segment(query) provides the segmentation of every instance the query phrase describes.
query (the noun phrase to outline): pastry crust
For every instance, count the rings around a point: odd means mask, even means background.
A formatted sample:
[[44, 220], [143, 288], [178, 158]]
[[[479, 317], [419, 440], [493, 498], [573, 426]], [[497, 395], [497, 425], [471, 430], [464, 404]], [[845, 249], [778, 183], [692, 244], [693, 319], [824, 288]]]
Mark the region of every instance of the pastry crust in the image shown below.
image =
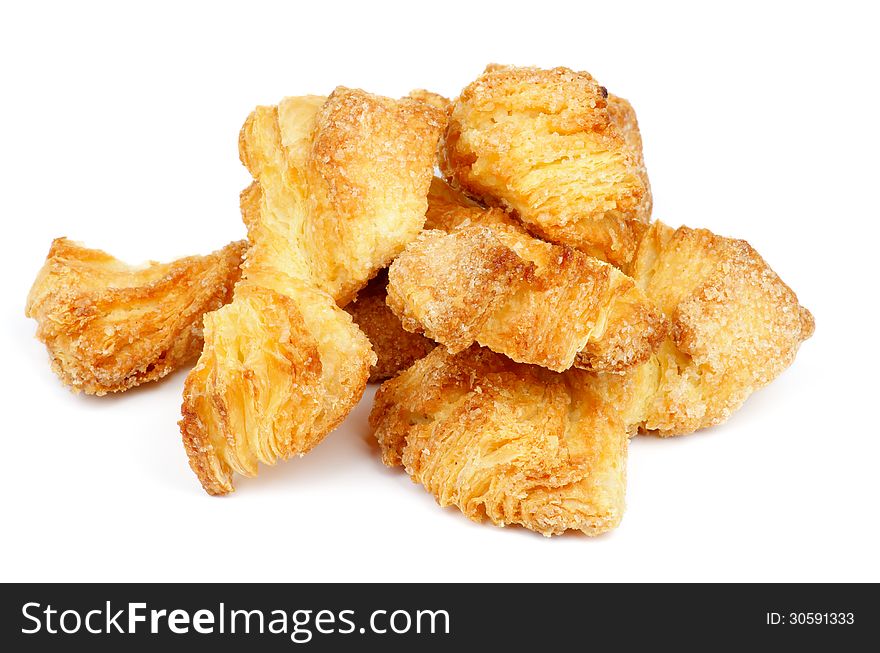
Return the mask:
[[497, 208], [486, 208], [450, 185], [442, 179], [436, 177], [432, 179], [428, 194], [428, 205], [424, 230], [437, 229], [450, 232], [461, 227], [472, 225], [504, 225], [516, 228], [525, 233], [521, 223], [501, 209]]
[[247, 245], [246, 241], [235, 242], [207, 256], [192, 256], [164, 264], [152, 262], [143, 266], [129, 266], [101, 250], [89, 249], [65, 238], [57, 238], [53, 242], [46, 260], [32, 287], [27, 300], [26, 315], [38, 321], [37, 338], [47, 346], [53, 371], [72, 391], [98, 395], [123, 391], [143, 383], [159, 379], [196, 358], [202, 346], [202, 316], [231, 300], [232, 288], [239, 278], [242, 257]]
[[[393, 377], [429, 352], [436, 345], [433, 341], [419, 334], [406, 331], [402, 326], [400, 320], [386, 304], [387, 270], [383, 270], [359, 293], [355, 300], [346, 305], [346, 309], [370, 340], [378, 361], [371, 367], [369, 382], [381, 382]], [[425, 229], [440, 228], [451, 230], [467, 219], [468, 213], [464, 208], [474, 208], [474, 220], [486, 221], [485, 215], [496, 216], [505, 223], [515, 223], [504, 212], [498, 209], [487, 211], [475, 201], [471, 200], [438, 177], [433, 177], [429, 189]], [[425, 101], [440, 102], [436, 99], [448, 101], [427, 91], [413, 91], [410, 96]]]
[[652, 216], [653, 200], [650, 183], [644, 159], [642, 140], [635, 111], [631, 104], [625, 99], [609, 93], [607, 98], [609, 115], [611, 121], [623, 138], [626, 145], [631, 154], [639, 177], [645, 188], [645, 193], [640, 202], [636, 214], [636, 219], [640, 222], [646, 224], [650, 222]]
[[569, 245], [619, 266], [630, 262], [650, 215], [650, 198], [634, 113], [625, 101], [614, 99], [587, 73], [561, 68], [547, 69], [490, 66], [477, 80], [464, 89], [450, 113], [440, 168], [453, 184], [487, 204], [509, 209], [539, 236], [554, 242]]
[[328, 98], [312, 96], [285, 99], [276, 107], [259, 107], [245, 122], [240, 139], [240, 155], [255, 181], [241, 196], [242, 213], [251, 245], [232, 303], [205, 318], [205, 348], [185, 386], [181, 430], [192, 468], [207, 492], [219, 495], [233, 490], [233, 473], [255, 476], [260, 462], [267, 464], [309, 451], [351, 411], [363, 393], [374, 357], [369, 341], [342, 306], [422, 228], [439, 127], [438, 111], [415, 99], [392, 100], [340, 87]]
[[631, 279], [612, 266], [577, 250], [540, 241], [511, 226], [496, 223], [489, 226], [467, 224], [448, 234], [438, 230], [425, 231], [395, 260], [389, 271], [388, 304], [408, 331], [426, 334], [455, 354], [476, 342], [518, 361], [562, 372], [573, 365], [586, 370], [618, 372], [646, 361], [666, 335], [666, 320]]
[[652, 224], [640, 246], [632, 267], [632, 276], [671, 321], [670, 336], [637, 374], [635, 396], [642, 409], [637, 425], [643, 430], [666, 436], [689, 433], [725, 421], [756, 390], [772, 381], [793, 362], [799, 347], [814, 332], [814, 320], [810, 312], [799, 304], [797, 296], [746, 241], [717, 236], [705, 229], [672, 228], [659, 222]]
[[452, 107], [452, 101], [444, 96], [425, 89], [416, 89], [410, 92], [409, 97], [413, 99], [418, 100], [440, 110], [444, 114], [448, 114]]
[[[441, 95], [424, 89], [417, 89], [410, 92], [409, 97], [424, 103], [438, 110], [437, 117], [440, 122], [440, 134], [445, 133], [449, 112], [451, 111], [452, 103], [449, 99]], [[440, 149], [442, 145], [440, 137], [436, 142], [435, 158], [435, 164], [439, 162], [441, 154]]]
[[561, 374], [538, 367], [516, 363], [491, 351], [474, 346], [455, 355], [439, 347], [394, 379], [380, 386], [370, 418], [371, 431], [380, 445], [383, 460], [387, 466], [403, 465], [407, 473], [436, 497], [441, 506], [455, 505], [474, 522], [488, 519], [497, 526], [517, 524], [548, 536], [574, 529], [593, 536], [618, 526], [624, 510], [627, 438], [623, 415], [605, 409], [604, 397], [596, 395], [587, 372], [573, 369]]
[[369, 382], [376, 383], [392, 378], [434, 349], [435, 343], [421, 335], [404, 330], [399, 319], [389, 308], [386, 303], [387, 274], [383, 271], [369, 283], [345, 309], [368, 338], [377, 357], [377, 361], [370, 369]]
[[442, 112], [424, 102], [411, 99], [394, 100], [339, 86], [328, 101], [318, 96], [284, 98], [277, 107], [259, 107], [249, 116], [242, 129], [239, 141], [241, 160], [261, 186], [264, 203], [259, 212], [259, 228], [281, 245], [288, 245], [287, 229], [295, 232], [296, 256], [275, 252], [271, 260], [292, 277], [309, 280], [344, 307], [379, 269], [383, 269], [424, 226], [434, 155], [444, 121]]
[[410, 477], [431, 492], [442, 506], [454, 505], [477, 522], [487, 518], [497, 525], [518, 524], [550, 536], [570, 529], [595, 534], [618, 525], [623, 511], [627, 436], [639, 430], [665, 436], [687, 433], [722, 422], [755, 390], [771, 381], [793, 361], [800, 343], [812, 335], [815, 321], [793, 293], [747, 243], [684, 227], [675, 230], [658, 222], [648, 232], [633, 264], [635, 279], [673, 322], [670, 335], [648, 361], [621, 374], [587, 372], [573, 368], [561, 373], [515, 362], [476, 345], [453, 355], [441, 346], [378, 390], [369, 423], [387, 466], [403, 465]]

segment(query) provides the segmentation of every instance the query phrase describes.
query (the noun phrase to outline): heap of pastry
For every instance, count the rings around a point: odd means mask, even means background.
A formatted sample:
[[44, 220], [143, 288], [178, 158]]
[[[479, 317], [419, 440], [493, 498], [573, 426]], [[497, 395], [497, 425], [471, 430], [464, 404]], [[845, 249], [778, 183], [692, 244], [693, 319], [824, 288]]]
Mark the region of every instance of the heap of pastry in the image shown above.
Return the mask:
[[207, 493], [232, 492], [234, 475], [255, 476], [259, 467], [307, 452], [342, 422], [362, 396], [368, 381], [385, 381], [376, 393], [369, 423], [385, 464], [402, 467], [444, 506], [456, 506], [470, 519], [520, 525], [547, 535], [573, 530], [595, 535], [617, 526], [624, 511], [627, 443], [637, 432], [671, 437], [719, 424], [792, 363], [800, 344], [813, 332], [813, 319], [791, 290], [746, 242], [651, 220], [652, 198], [633, 107], [581, 71], [491, 66], [453, 101], [423, 90], [397, 101], [341, 87], [328, 96], [291, 97], [251, 113], [240, 132], [240, 157], [255, 181], [241, 193], [241, 211], [249, 238], [210, 255], [136, 268], [63, 239], [56, 240], [28, 298], [27, 314], [35, 319], [57, 375], [74, 390], [95, 394], [122, 391], [196, 361], [185, 383], [180, 429], [191, 467]]

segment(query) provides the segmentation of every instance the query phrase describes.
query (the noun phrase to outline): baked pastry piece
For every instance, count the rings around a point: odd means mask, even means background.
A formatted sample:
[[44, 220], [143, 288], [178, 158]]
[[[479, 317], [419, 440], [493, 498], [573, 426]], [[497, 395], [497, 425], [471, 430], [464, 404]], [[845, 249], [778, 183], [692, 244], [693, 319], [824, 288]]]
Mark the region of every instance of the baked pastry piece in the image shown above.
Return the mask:
[[630, 262], [650, 215], [650, 198], [635, 118], [627, 102], [609, 98], [607, 91], [588, 74], [563, 68], [543, 69], [490, 66], [477, 80], [464, 89], [450, 113], [440, 169], [458, 187], [489, 205], [507, 208], [538, 235], [549, 240], [571, 246], [619, 266]]
[[540, 365], [561, 372], [574, 365], [583, 369], [616, 372], [646, 361], [667, 332], [664, 317], [629, 277], [614, 267], [577, 250], [540, 241], [511, 226], [500, 224], [461, 224], [450, 234], [437, 230], [425, 231], [395, 260], [389, 271], [388, 304], [408, 331], [423, 333], [455, 353], [477, 342], [516, 361]]
[[[247, 120], [240, 133], [240, 158], [262, 188], [262, 206], [251, 214], [259, 217], [261, 229], [282, 249], [295, 240], [296, 256], [275, 251], [272, 258], [292, 276], [309, 280], [344, 307], [378, 270], [383, 269], [424, 226], [427, 190], [432, 176], [433, 156], [444, 118], [441, 111], [421, 101], [410, 99], [394, 100], [339, 87], [328, 101], [318, 96], [286, 98], [276, 107], [258, 107]], [[311, 137], [308, 113], [318, 111], [318, 123]]]
[[658, 222], [650, 227], [633, 263], [633, 277], [670, 319], [669, 336], [644, 364], [629, 369], [623, 374], [593, 374], [588, 381], [602, 404], [625, 416], [626, 430], [655, 434], [663, 437], [685, 434], [724, 422], [756, 390], [772, 381], [793, 362], [800, 343], [811, 336], [815, 327], [811, 313], [799, 304], [796, 295], [746, 242], [717, 236], [706, 230], [683, 227], [676, 230]]
[[[387, 271], [382, 271], [357, 295], [356, 299], [346, 305], [346, 309], [352, 316], [355, 322], [368, 337], [377, 356], [377, 362], [371, 367], [369, 382], [380, 382], [393, 377], [429, 352], [436, 345], [433, 341], [417, 333], [404, 330], [399, 319], [386, 304]], [[468, 209], [473, 210], [473, 218], [479, 222], [488, 222], [494, 216], [504, 223], [512, 224], [516, 222], [499, 209], [486, 210], [477, 203], [451, 187], [441, 179], [434, 176], [429, 189], [425, 228], [441, 228], [450, 230], [469, 219]], [[409, 96], [426, 101], [420, 94], [435, 95], [427, 91], [414, 91]]]
[[631, 384], [629, 391], [639, 408], [635, 424], [642, 430], [665, 436], [687, 433], [725, 421], [754, 391], [770, 382], [792, 363], [801, 343], [812, 335], [815, 323], [809, 311], [800, 305], [795, 294], [747, 242], [718, 236], [704, 229], [672, 228], [656, 221], [644, 237], [631, 268], [632, 277], [671, 321], [669, 337], [641, 369], [632, 371], [628, 378], [602, 381]]
[[548, 536], [575, 529], [594, 536], [617, 526], [623, 514], [627, 449], [626, 415], [611, 408], [605, 397], [596, 394], [590, 381], [592, 374], [575, 369], [559, 374], [540, 367], [516, 363], [498, 354], [475, 346], [453, 355], [439, 346], [426, 357], [378, 389], [370, 419], [371, 431], [380, 445], [383, 461], [390, 466], [402, 465], [414, 481], [422, 484], [444, 506], [455, 505], [473, 521], [488, 519], [496, 525], [518, 524]]
[[239, 269], [246, 242], [234, 242], [208, 256], [192, 256], [164, 264], [152, 263], [142, 266], [130, 266], [100, 250], [89, 249], [65, 238], [57, 238], [53, 242], [46, 260], [31, 289], [27, 300], [26, 315], [38, 321], [37, 338], [47, 346], [53, 371], [74, 391], [97, 395], [123, 391], [146, 382], [159, 379], [196, 358], [202, 346], [202, 315], [227, 303], [240, 273]]
[[223, 494], [233, 490], [233, 472], [254, 476], [260, 462], [267, 464], [310, 450], [347, 415], [361, 397], [375, 356], [368, 340], [341, 307], [422, 228], [440, 125], [439, 111], [412, 98], [398, 101], [340, 87], [328, 98], [312, 96], [285, 99], [276, 107], [258, 107], [246, 121], [240, 137], [240, 155], [255, 181], [241, 196], [242, 212], [251, 245], [232, 303], [205, 318], [205, 346], [197, 365], [186, 381], [180, 426], [191, 467], [208, 493]]
[[[611, 122], [623, 138], [625, 144], [631, 155], [638, 175], [645, 189], [645, 193], [638, 205], [636, 216], [637, 221], [646, 224], [651, 220], [653, 205], [653, 198], [650, 183], [645, 164], [641, 136], [635, 110], [627, 100], [609, 93], [607, 98], [609, 117]], [[641, 228], [637, 226], [636, 231]]]
[[443, 505], [454, 505], [474, 521], [487, 518], [497, 525], [520, 524], [549, 536], [572, 528], [592, 534], [615, 527], [622, 517], [627, 435], [639, 430], [665, 436], [687, 433], [725, 421], [753, 391], [770, 382], [793, 361], [800, 343], [813, 333], [814, 320], [792, 292], [747, 243], [684, 227], [676, 229], [655, 222], [642, 241], [633, 264], [633, 274], [646, 293], [657, 302], [673, 324], [669, 336], [646, 362], [619, 373], [588, 372], [574, 368], [562, 373], [519, 363], [474, 345], [454, 355], [441, 346], [379, 389], [370, 418], [371, 431], [379, 443], [385, 465], [401, 465]]
[[442, 179], [436, 177], [432, 179], [428, 194], [428, 206], [424, 230], [437, 229], [450, 232], [461, 227], [472, 225], [503, 225], [516, 228], [522, 232], [526, 233], [520, 222], [501, 209], [497, 208], [486, 208], [450, 185]]
[[368, 336], [378, 360], [370, 369], [369, 382], [374, 383], [392, 378], [434, 349], [435, 343], [421, 335], [404, 330], [399, 319], [389, 308], [386, 303], [387, 274], [383, 271], [369, 283], [345, 309], [352, 317], [355, 323]]
[[[409, 97], [427, 104], [432, 107], [438, 110], [438, 119], [441, 119], [440, 130], [441, 134], [445, 131], [449, 113], [451, 110], [452, 104], [451, 100], [439, 94], [423, 89], [417, 89], [410, 92]], [[438, 137], [437, 148], [435, 154], [435, 164], [440, 161], [442, 142]]]
[[410, 92], [409, 97], [423, 102], [439, 110], [445, 114], [451, 109], [452, 105], [451, 100], [442, 95], [436, 93], [425, 89], [416, 89]]

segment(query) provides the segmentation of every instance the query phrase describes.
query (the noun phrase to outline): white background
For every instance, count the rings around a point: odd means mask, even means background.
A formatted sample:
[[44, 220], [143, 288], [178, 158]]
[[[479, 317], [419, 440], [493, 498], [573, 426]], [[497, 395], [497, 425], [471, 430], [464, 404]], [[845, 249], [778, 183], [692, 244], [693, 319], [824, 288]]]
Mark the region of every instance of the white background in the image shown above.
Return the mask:
[[[726, 10], [694, 5], [540, 2], [355, 3], [149, 3], [136, 10], [119, 3], [6, 3], [0, 17], [2, 230], [3, 428], [0, 485], [0, 580], [204, 581], [407, 580], [733, 580], [880, 580], [878, 381], [878, 114], [876, 20], [864, 3], [821, 9], [803, 4], [736, 4]], [[74, 396], [58, 383], [23, 311], [26, 294], [54, 236], [65, 235], [133, 262], [209, 251], [243, 235], [237, 194], [250, 180], [237, 158], [237, 131], [251, 108], [289, 95], [329, 92], [338, 83], [398, 97], [420, 86], [454, 96], [490, 62], [567, 66], [589, 71], [613, 92], [631, 100], [638, 111], [658, 218], [748, 239], [816, 315], [817, 330], [791, 368], [720, 428], [667, 441], [638, 436], [630, 445], [628, 509], [620, 529], [599, 539], [565, 536], [548, 540], [525, 530], [472, 524], [452, 508], [444, 510], [400, 471], [385, 469], [364, 439], [372, 389], [346, 423], [308, 456], [263, 470], [257, 479], [238, 479], [235, 495], [214, 499], [203, 493], [188, 467], [176, 425], [184, 373], [117, 397]]]

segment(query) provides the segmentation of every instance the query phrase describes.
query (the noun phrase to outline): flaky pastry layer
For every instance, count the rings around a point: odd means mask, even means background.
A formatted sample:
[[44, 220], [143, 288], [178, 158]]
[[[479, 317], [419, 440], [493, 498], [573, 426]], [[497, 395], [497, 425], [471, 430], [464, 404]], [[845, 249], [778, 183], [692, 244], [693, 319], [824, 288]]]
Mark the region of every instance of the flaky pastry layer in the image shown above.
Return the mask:
[[[404, 330], [398, 317], [391, 311], [386, 302], [387, 271], [381, 271], [345, 308], [352, 316], [355, 322], [368, 337], [377, 356], [377, 363], [371, 367], [369, 382], [380, 382], [393, 377], [429, 352], [436, 345], [433, 341], [417, 333]], [[476, 223], [486, 223], [495, 220], [505, 224], [515, 224], [515, 220], [499, 209], [486, 209], [453, 188], [440, 178], [434, 177], [430, 183], [425, 229], [441, 228], [448, 231], [473, 218]], [[446, 99], [426, 91], [412, 91], [410, 97], [442, 105]], [[463, 209], [471, 209], [474, 215]]]
[[233, 286], [240, 276], [240, 265], [247, 243], [243, 241], [232, 243], [210, 255], [188, 257], [164, 264], [153, 263], [143, 266], [129, 266], [103, 251], [86, 248], [65, 238], [54, 239], [44, 265], [38, 274], [27, 299], [26, 315], [38, 321], [37, 338], [47, 346], [53, 370], [66, 385], [76, 392], [99, 395], [123, 391], [143, 383], [159, 379], [196, 358], [202, 346], [202, 316], [230, 301]]
[[423, 333], [455, 353], [476, 342], [516, 361], [538, 365], [561, 372], [574, 365], [583, 369], [616, 372], [646, 361], [666, 334], [665, 319], [630, 278], [609, 264], [574, 249], [543, 242], [505, 224], [472, 225], [470, 217], [450, 234], [437, 230], [423, 232], [394, 262], [389, 271], [388, 304], [408, 331]]
[[704, 229], [673, 228], [658, 222], [649, 227], [631, 267], [631, 276], [671, 321], [669, 337], [636, 374], [635, 401], [641, 405], [638, 428], [664, 436], [688, 433], [725, 421], [756, 390], [771, 382], [793, 362], [799, 347], [814, 331], [814, 319], [808, 310], [800, 305], [796, 295], [746, 241], [718, 236]]
[[[608, 93], [607, 106], [610, 120], [622, 137], [627, 148], [631, 155], [638, 176], [644, 186], [645, 192], [637, 207], [636, 218], [638, 222], [647, 224], [651, 221], [653, 206], [653, 197], [647, 170], [644, 159], [642, 139], [635, 111], [631, 104], [625, 99]], [[637, 226], [636, 231], [642, 229]]]
[[432, 179], [428, 194], [428, 205], [424, 230], [437, 229], [450, 232], [459, 228], [474, 225], [490, 226], [495, 225], [503, 225], [517, 228], [525, 233], [525, 229], [519, 221], [500, 208], [487, 208], [453, 187], [441, 178], [436, 177]]
[[408, 474], [435, 496], [442, 506], [454, 505], [473, 521], [487, 519], [498, 526], [517, 524], [548, 536], [571, 530], [596, 535], [618, 526], [624, 510], [627, 440], [623, 415], [604, 410], [603, 398], [595, 395], [588, 372], [574, 369], [559, 374], [540, 367], [516, 363], [499, 354], [474, 346], [454, 355], [439, 347], [394, 379], [383, 384], [377, 393], [370, 419], [371, 432], [378, 440], [386, 466], [403, 465]]
[[801, 343], [812, 335], [815, 326], [811, 313], [799, 304], [795, 294], [745, 241], [721, 237], [703, 229], [672, 228], [658, 222], [650, 227], [633, 263], [633, 276], [649, 297], [658, 304], [670, 321], [669, 335], [647, 361], [620, 374], [594, 374], [588, 379], [605, 412], [624, 415], [625, 429], [667, 437], [689, 433], [725, 422], [752, 393], [770, 382], [792, 363]]
[[277, 106], [259, 107], [246, 120], [239, 139], [241, 159], [261, 188], [261, 202], [256, 236], [277, 247], [271, 254], [271, 263], [292, 277], [310, 281], [345, 306], [379, 269], [383, 269], [423, 228], [427, 206], [426, 196], [432, 177], [434, 154], [444, 119], [441, 111], [424, 102], [409, 98], [395, 100], [339, 87], [328, 101], [318, 96], [284, 98]]
[[539, 236], [558, 243], [569, 245], [617, 265], [626, 265], [632, 258], [650, 215], [650, 197], [637, 123], [631, 106], [623, 99], [613, 97], [588, 74], [563, 68], [543, 69], [490, 66], [479, 78], [463, 90], [450, 113], [441, 160], [441, 171], [458, 187], [488, 204], [511, 210]]
[[233, 473], [255, 476], [259, 463], [269, 464], [310, 450], [351, 411], [361, 397], [375, 356], [367, 339], [341, 307], [422, 228], [440, 125], [439, 110], [415, 99], [394, 100], [340, 87], [328, 98], [313, 96], [286, 98], [276, 107], [258, 107], [247, 119], [240, 136], [240, 155], [255, 182], [241, 194], [242, 213], [251, 246], [232, 303], [205, 319], [205, 350], [185, 385], [181, 430], [192, 468], [207, 492], [221, 495], [233, 490]]
[[377, 357], [377, 361], [370, 369], [369, 382], [376, 383], [392, 378], [409, 367], [417, 360], [425, 356], [436, 345], [433, 341], [419, 334], [408, 332], [403, 328], [399, 319], [386, 304], [387, 273], [382, 272], [359, 292], [355, 300], [346, 305], [345, 309], [368, 338]]

